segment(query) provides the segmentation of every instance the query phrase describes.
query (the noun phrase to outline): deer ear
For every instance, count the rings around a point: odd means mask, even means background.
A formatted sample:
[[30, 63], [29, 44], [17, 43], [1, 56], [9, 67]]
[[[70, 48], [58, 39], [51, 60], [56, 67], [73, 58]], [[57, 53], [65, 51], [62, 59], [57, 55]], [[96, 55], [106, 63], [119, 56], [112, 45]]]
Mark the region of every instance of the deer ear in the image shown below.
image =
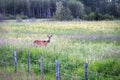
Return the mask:
[[47, 35], [47, 37], [52, 37], [52, 35]]

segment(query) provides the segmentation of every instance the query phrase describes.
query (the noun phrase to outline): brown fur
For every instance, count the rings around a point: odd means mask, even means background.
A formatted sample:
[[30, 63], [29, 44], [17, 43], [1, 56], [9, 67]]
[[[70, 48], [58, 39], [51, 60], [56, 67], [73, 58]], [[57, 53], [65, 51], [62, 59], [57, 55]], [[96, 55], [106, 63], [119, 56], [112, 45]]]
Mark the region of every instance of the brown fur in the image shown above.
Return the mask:
[[49, 44], [52, 36], [52, 35], [49, 36], [48, 34], [48, 40], [35, 40], [33, 43], [38, 46], [47, 46], [48, 42]]

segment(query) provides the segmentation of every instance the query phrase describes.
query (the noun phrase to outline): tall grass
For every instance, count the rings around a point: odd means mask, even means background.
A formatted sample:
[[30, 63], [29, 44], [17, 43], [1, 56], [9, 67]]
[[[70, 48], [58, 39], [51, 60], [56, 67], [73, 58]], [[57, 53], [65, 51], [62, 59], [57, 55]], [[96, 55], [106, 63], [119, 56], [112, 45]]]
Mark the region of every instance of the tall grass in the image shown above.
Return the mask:
[[[45, 72], [45, 76], [46, 80], [54, 80], [55, 74], [55, 64], [54, 66], [55, 59], [58, 59], [60, 63], [60, 71], [63, 77], [61, 78], [64, 80], [69, 80], [72, 78], [71, 75], [79, 75], [78, 79], [83, 78], [84, 78], [84, 71], [83, 66], [84, 62], [88, 62], [89, 64], [89, 68], [90, 72], [94, 72], [115, 76], [120, 76], [119, 72], [120, 72], [119, 66], [120, 64], [120, 40], [120, 21], [79, 21], [60, 22], [56, 21], [38, 21], [30, 23], [25, 21], [26, 22], [17, 23], [14, 21], [7, 21], [9, 22], [4, 22], [0, 23], [0, 53], [1, 57], [0, 60], [0, 64], [1, 68], [6, 65], [6, 66], [13, 66], [13, 52], [15, 49], [18, 53], [18, 64], [19, 62], [18, 69], [18, 75], [22, 68], [21, 65], [25, 66], [23, 70], [26, 75], [23, 80], [28, 77], [27, 76], [26, 70], [27, 72], [27, 56], [28, 50], [31, 54], [31, 68], [33, 73], [33, 77], [37, 78], [32, 80], [37, 80], [37, 79], [40, 74], [40, 70], [39, 66], [40, 62], [40, 56], [42, 55], [44, 56]], [[33, 41], [37, 39], [46, 40], [48, 34], [52, 34], [53, 36], [50, 43], [45, 47], [36, 47], [33, 45]], [[120, 80], [112, 77], [101, 76], [97, 77], [96, 74], [90, 73], [89, 79], [92, 80], [110, 80], [115, 80], [113, 79]], [[6, 73], [8, 76], [11, 71], [8, 71], [9, 67]], [[1, 72], [5, 70], [0, 70], [0, 74]], [[5, 64], [7, 63], [11, 63], [9, 64]]]

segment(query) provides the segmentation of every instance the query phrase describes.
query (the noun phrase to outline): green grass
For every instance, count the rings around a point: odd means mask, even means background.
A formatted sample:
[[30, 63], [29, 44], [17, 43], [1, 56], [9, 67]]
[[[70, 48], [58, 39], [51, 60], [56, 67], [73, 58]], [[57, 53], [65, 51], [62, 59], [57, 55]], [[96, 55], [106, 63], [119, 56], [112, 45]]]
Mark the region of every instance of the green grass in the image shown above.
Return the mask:
[[[1, 70], [0, 68], [0, 73], [1, 75], [4, 71], [3, 67], [8, 67], [8, 70], [6, 70], [6, 75], [10, 75], [11, 79], [11, 80], [15, 80], [13, 78], [14, 74], [13, 67], [11, 70], [11, 66], [13, 66], [13, 52], [15, 49], [18, 53], [18, 73], [19, 75], [22, 69], [21, 65], [24, 66], [23, 73], [26, 74], [22, 80], [27, 79], [28, 79], [27, 72], [27, 56], [28, 50], [31, 54], [31, 72], [32, 70], [34, 80], [38, 80], [40, 74], [40, 70], [39, 66], [40, 62], [40, 55], [44, 55], [45, 75], [45, 80], [55, 80], [55, 60], [58, 59], [60, 63], [60, 71], [62, 78], [60, 79], [65, 80], [71, 80], [74, 75], [78, 75], [77, 79], [79, 80], [84, 78], [84, 69], [83, 67], [85, 62], [89, 62], [89, 80], [119, 80], [120, 72], [120, 67], [119, 69], [120, 63], [120, 35], [120, 20], [115, 20], [117, 21], [71, 21], [67, 22], [51, 21], [38, 21], [30, 23], [31, 22], [25, 22], [17, 23], [14, 21], [9, 21], [0, 23], [0, 56], [0, 62]], [[50, 43], [49, 43], [47, 47], [36, 47], [33, 45], [33, 41], [37, 39], [41, 39], [42, 40], [47, 39], [47, 35], [49, 35], [50, 34], [54, 35], [53, 36]], [[98, 78], [98, 73], [100, 73]], [[102, 75], [102, 74], [106, 74], [106, 75]], [[105, 76], [107, 75], [111, 75], [109, 76]], [[9, 63], [11, 64], [6, 64]]]

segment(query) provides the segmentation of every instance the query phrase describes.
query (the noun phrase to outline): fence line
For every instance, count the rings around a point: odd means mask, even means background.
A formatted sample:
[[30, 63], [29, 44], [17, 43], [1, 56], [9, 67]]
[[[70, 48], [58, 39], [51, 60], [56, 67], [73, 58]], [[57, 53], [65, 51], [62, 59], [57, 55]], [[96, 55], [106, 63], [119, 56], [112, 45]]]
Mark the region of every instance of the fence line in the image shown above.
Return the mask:
[[[69, 77], [73, 76], [68, 74], [63, 73], [65, 74], [60, 74], [59, 68], [60, 64], [59, 66], [59, 61], [57, 60], [55, 60], [55, 63], [51, 63], [51, 64], [56, 66], [56, 70], [54, 71], [55, 70], [47, 70], [50, 71], [55, 72], [56, 71], [56, 80], [60, 80], [60, 77], [64, 75], [71, 76]], [[40, 58], [41, 62], [40, 60], [41, 64], [40, 65], [41, 70], [41, 74], [42, 80], [44, 80], [44, 58], [42, 55]], [[80, 78], [83, 79], [88, 80], [88, 63], [86, 63], [85, 62], [84, 67], [85, 78]], [[17, 71], [17, 54], [16, 53], [18, 52], [14, 51], [14, 61], [15, 71]], [[28, 75], [30, 75], [30, 54], [28, 51]], [[116, 78], [120, 78], [120, 77], [109, 75], [107, 75], [105, 74], [92, 72], [92, 73], [101, 75], [115, 77]], [[77, 76], [75, 77], [79, 77], [81, 76]]]
[[[56, 80], [60, 80], [62, 78], [67, 78], [67, 77], [72, 79], [73, 80], [79, 80], [77, 79], [84, 80], [88, 80], [89, 76], [88, 78], [89, 74], [88, 76], [88, 63], [85, 63], [84, 66], [84, 74], [85, 72], [84, 79], [82, 75], [82, 77], [79, 75], [70, 74], [62, 73], [58, 70], [60, 70], [60, 66], [63, 66], [59, 64], [59, 60], [57, 60], [56, 58], [55, 63], [49, 63], [53, 66], [54, 65], [56, 69], [55, 70], [49, 69], [44, 69], [44, 58], [42, 54], [40, 57], [40, 65], [41, 75], [41, 79], [44, 80], [44, 70], [47, 70], [56, 74]], [[119, 76], [115, 76], [107, 74], [95, 72], [93, 71], [89, 71], [89, 73], [90, 75], [95, 74], [96, 76], [99, 75], [98, 78], [100, 76], [104, 76], [113, 78], [120, 79], [120, 77]], [[17, 51], [14, 51], [13, 55], [14, 59], [14, 68], [15, 70], [13, 71], [17, 72], [17, 66], [18, 68], [17, 63], [18, 65], [17, 58]], [[28, 52], [28, 75], [30, 75], [30, 52]], [[0, 62], [1, 64], [1, 60]], [[3, 63], [5, 63], [4, 61]]]

